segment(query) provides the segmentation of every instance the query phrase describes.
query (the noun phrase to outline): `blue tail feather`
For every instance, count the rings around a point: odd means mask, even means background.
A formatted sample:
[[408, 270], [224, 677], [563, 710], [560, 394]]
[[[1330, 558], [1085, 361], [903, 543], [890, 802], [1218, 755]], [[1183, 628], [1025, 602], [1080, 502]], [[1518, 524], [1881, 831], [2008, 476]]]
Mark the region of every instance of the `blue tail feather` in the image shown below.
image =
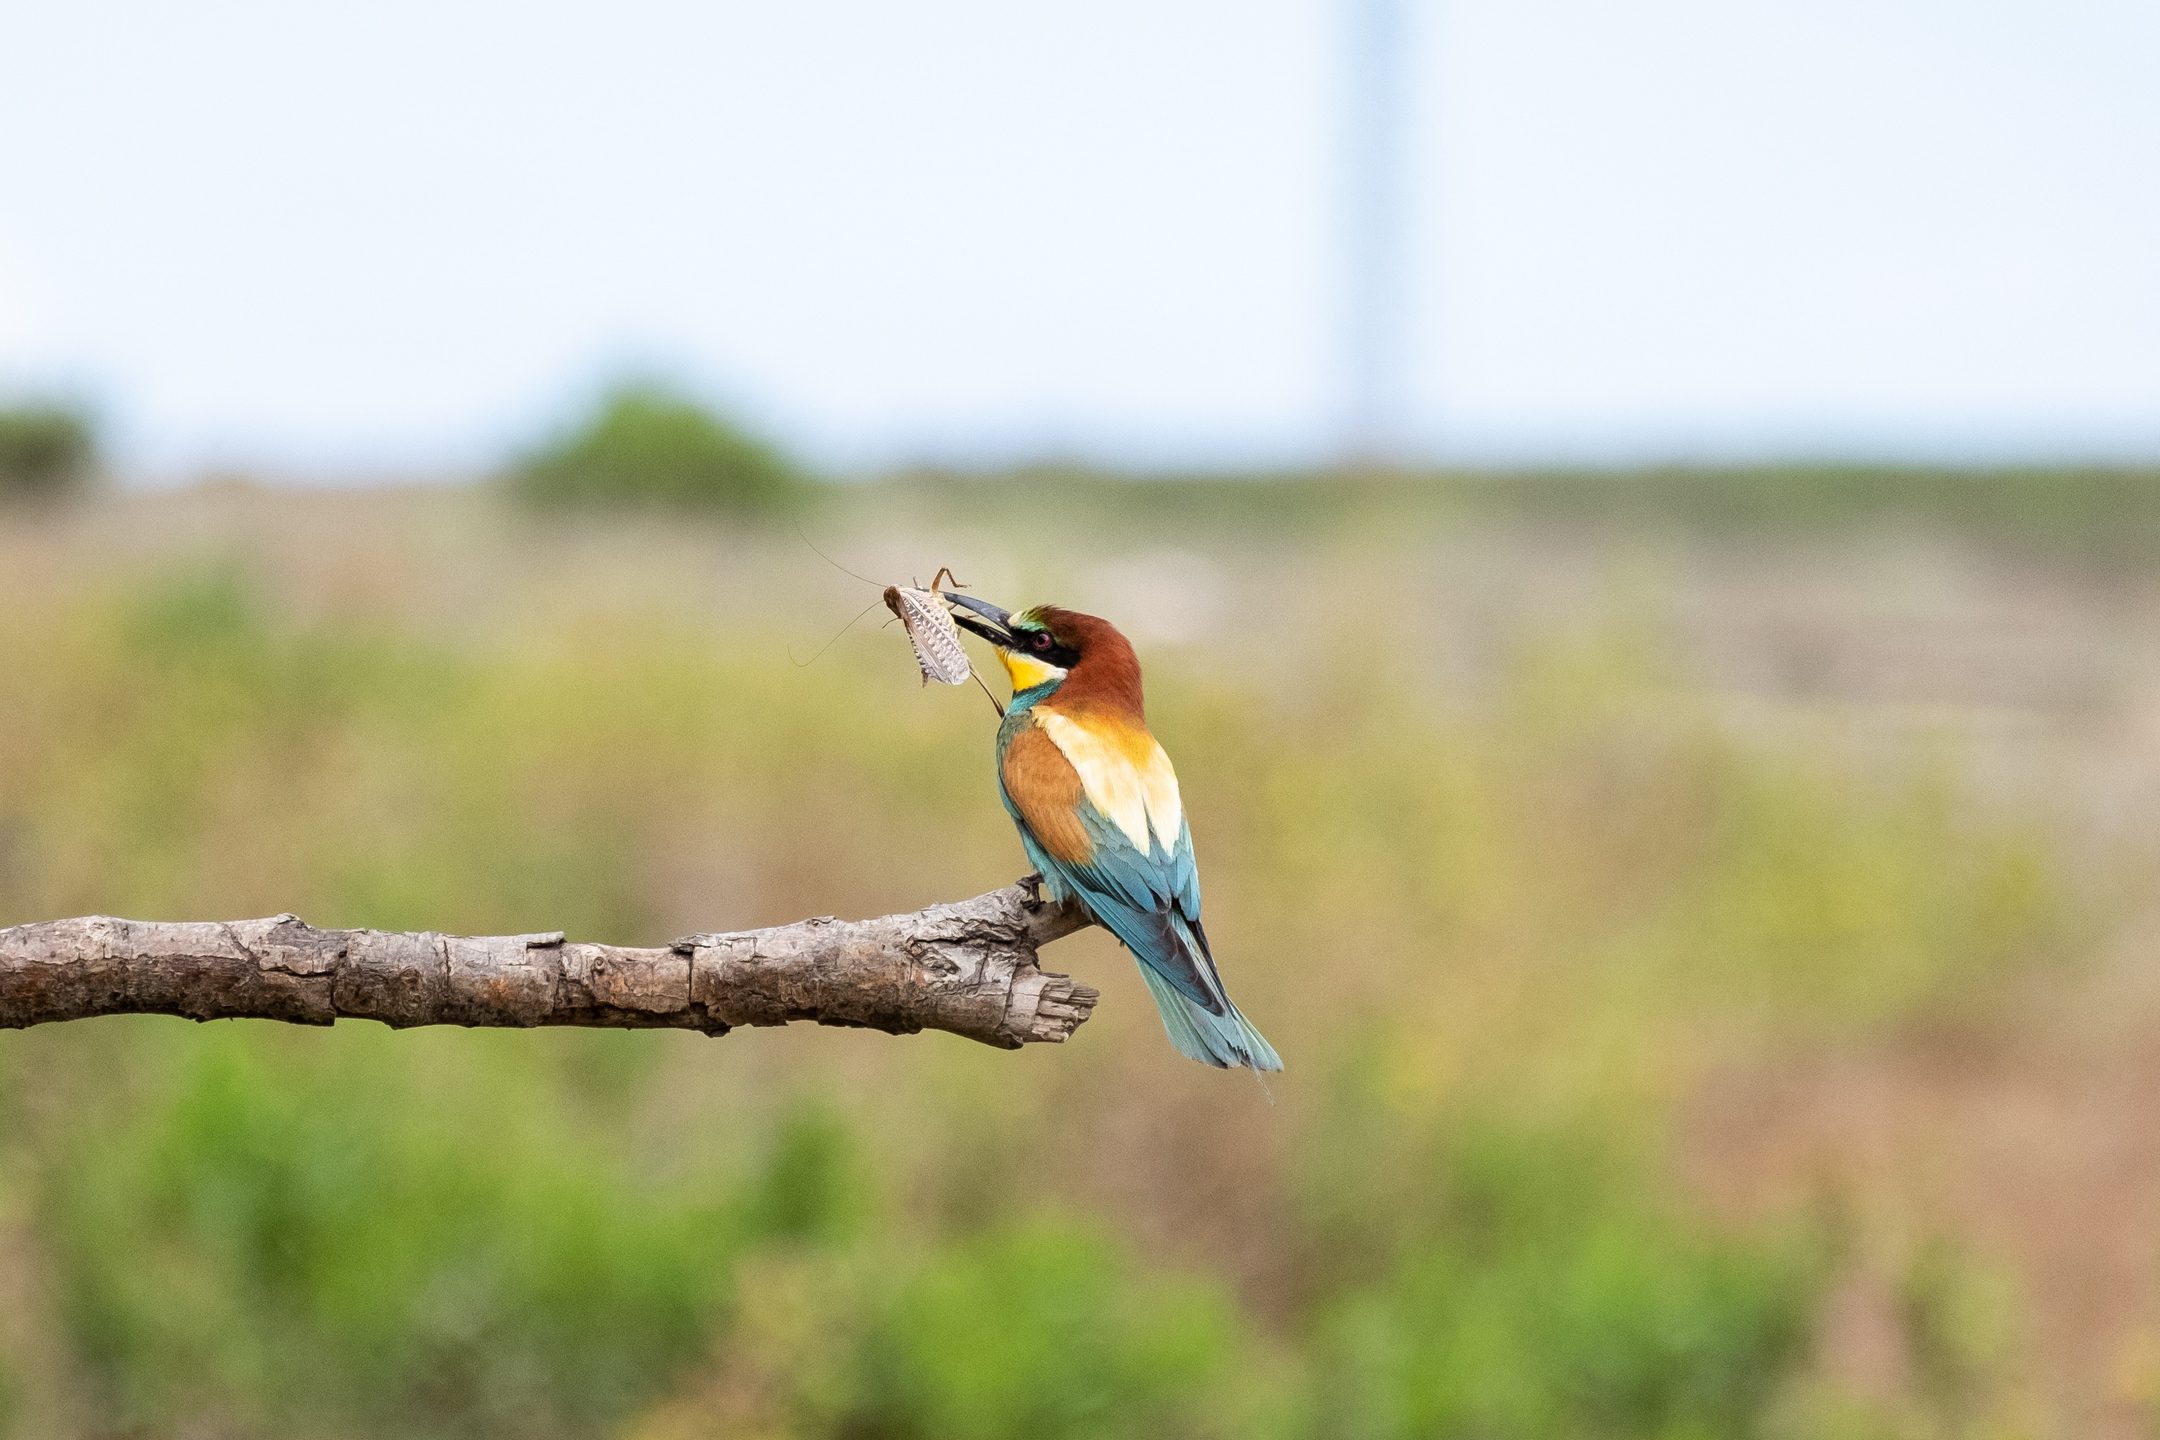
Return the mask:
[[1283, 1064], [1272, 1046], [1233, 1005], [1225, 1001], [1225, 1014], [1217, 1015], [1198, 1005], [1144, 962], [1139, 967], [1154, 1000], [1172, 1045], [1185, 1057], [1219, 1068], [1248, 1067], [1256, 1071], [1282, 1071]]

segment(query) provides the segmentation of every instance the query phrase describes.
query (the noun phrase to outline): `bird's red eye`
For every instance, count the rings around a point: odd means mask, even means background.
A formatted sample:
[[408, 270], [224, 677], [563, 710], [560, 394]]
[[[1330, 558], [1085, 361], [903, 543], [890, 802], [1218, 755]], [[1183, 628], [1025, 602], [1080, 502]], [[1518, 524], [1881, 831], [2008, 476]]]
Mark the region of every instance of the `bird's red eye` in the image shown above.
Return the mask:
[[1031, 639], [1032, 647], [1039, 651], [1046, 651], [1052, 646], [1052, 636], [1046, 632], [1036, 632]]

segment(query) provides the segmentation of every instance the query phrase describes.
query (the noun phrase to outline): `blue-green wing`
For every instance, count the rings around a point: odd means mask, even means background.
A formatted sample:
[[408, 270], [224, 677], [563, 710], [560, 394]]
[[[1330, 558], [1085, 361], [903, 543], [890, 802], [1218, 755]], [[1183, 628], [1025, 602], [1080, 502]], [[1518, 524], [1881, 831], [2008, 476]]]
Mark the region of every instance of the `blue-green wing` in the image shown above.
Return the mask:
[[1145, 852], [1083, 796], [1078, 813], [1093, 848], [1089, 862], [1074, 865], [1049, 854], [1036, 841], [1019, 809], [1007, 794], [1003, 798], [1019, 829], [1028, 857], [1057, 893], [1080, 899], [1093, 915], [1149, 968], [1210, 1014], [1222, 1015], [1229, 1009], [1200, 925], [1200, 890], [1189, 825], [1182, 825], [1174, 844], [1166, 847], [1156, 835]]

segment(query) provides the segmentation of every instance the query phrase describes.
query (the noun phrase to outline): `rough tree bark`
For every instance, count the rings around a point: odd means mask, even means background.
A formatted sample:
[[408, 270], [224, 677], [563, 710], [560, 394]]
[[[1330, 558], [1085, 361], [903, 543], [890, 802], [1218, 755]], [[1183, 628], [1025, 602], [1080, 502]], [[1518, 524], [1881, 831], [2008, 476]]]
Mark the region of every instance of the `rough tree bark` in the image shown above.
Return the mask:
[[811, 919], [761, 930], [689, 936], [666, 948], [643, 949], [567, 942], [561, 933], [486, 937], [313, 928], [290, 915], [231, 922], [143, 922], [93, 916], [0, 928], [0, 1029], [124, 1012], [167, 1014], [197, 1019], [255, 1018], [322, 1025], [352, 1017], [400, 1027], [434, 1024], [521, 1027], [544, 1025], [684, 1028], [718, 1036], [735, 1027], [808, 1021], [905, 1033], [939, 1029], [1003, 1048], [1064, 1040], [1089, 1016], [1098, 992], [1036, 965], [1037, 948], [1090, 923], [1083, 911], [1042, 902], [1031, 879], [969, 900], [870, 920]]

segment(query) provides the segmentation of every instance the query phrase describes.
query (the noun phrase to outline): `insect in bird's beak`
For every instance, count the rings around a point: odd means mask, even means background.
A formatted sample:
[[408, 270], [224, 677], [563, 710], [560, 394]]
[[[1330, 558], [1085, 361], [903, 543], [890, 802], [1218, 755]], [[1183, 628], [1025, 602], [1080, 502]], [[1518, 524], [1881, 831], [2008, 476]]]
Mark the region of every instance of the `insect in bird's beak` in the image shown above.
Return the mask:
[[930, 588], [890, 586], [883, 590], [883, 602], [902, 622], [912, 646], [925, 683], [933, 679], [948, 685], [964, 685], [973, 673], [953, 618], [937, 587], [951, 572], [942, 569]]
[[[957, 627], [962, 624], [987, 638], [991, 633], [970, 616], [957, 615], [955, 602], [972, 612], [1004, 617], [1006, 612], [955, 593], [960, 585], [948, 569], [941, 569], [927, 588], [912, 586], [887, 586], [882, 593], [885, 605], [903, 622], [925, 683], [933, 679], [948, 685], [963, 685], [972, 677], [1001, 718], [1005, 708], [971, 667]], [[950, 579], [956, 590], [941, 589]]]
[[951, 591], [943, 591], [942, 597], [949, 605], [972, 614], [954, 613], [951, 618], [961, 627], [1001, 648], [1012, 650], [1018, 643], [1010, 628], [1010, 612], [991, 603]]

